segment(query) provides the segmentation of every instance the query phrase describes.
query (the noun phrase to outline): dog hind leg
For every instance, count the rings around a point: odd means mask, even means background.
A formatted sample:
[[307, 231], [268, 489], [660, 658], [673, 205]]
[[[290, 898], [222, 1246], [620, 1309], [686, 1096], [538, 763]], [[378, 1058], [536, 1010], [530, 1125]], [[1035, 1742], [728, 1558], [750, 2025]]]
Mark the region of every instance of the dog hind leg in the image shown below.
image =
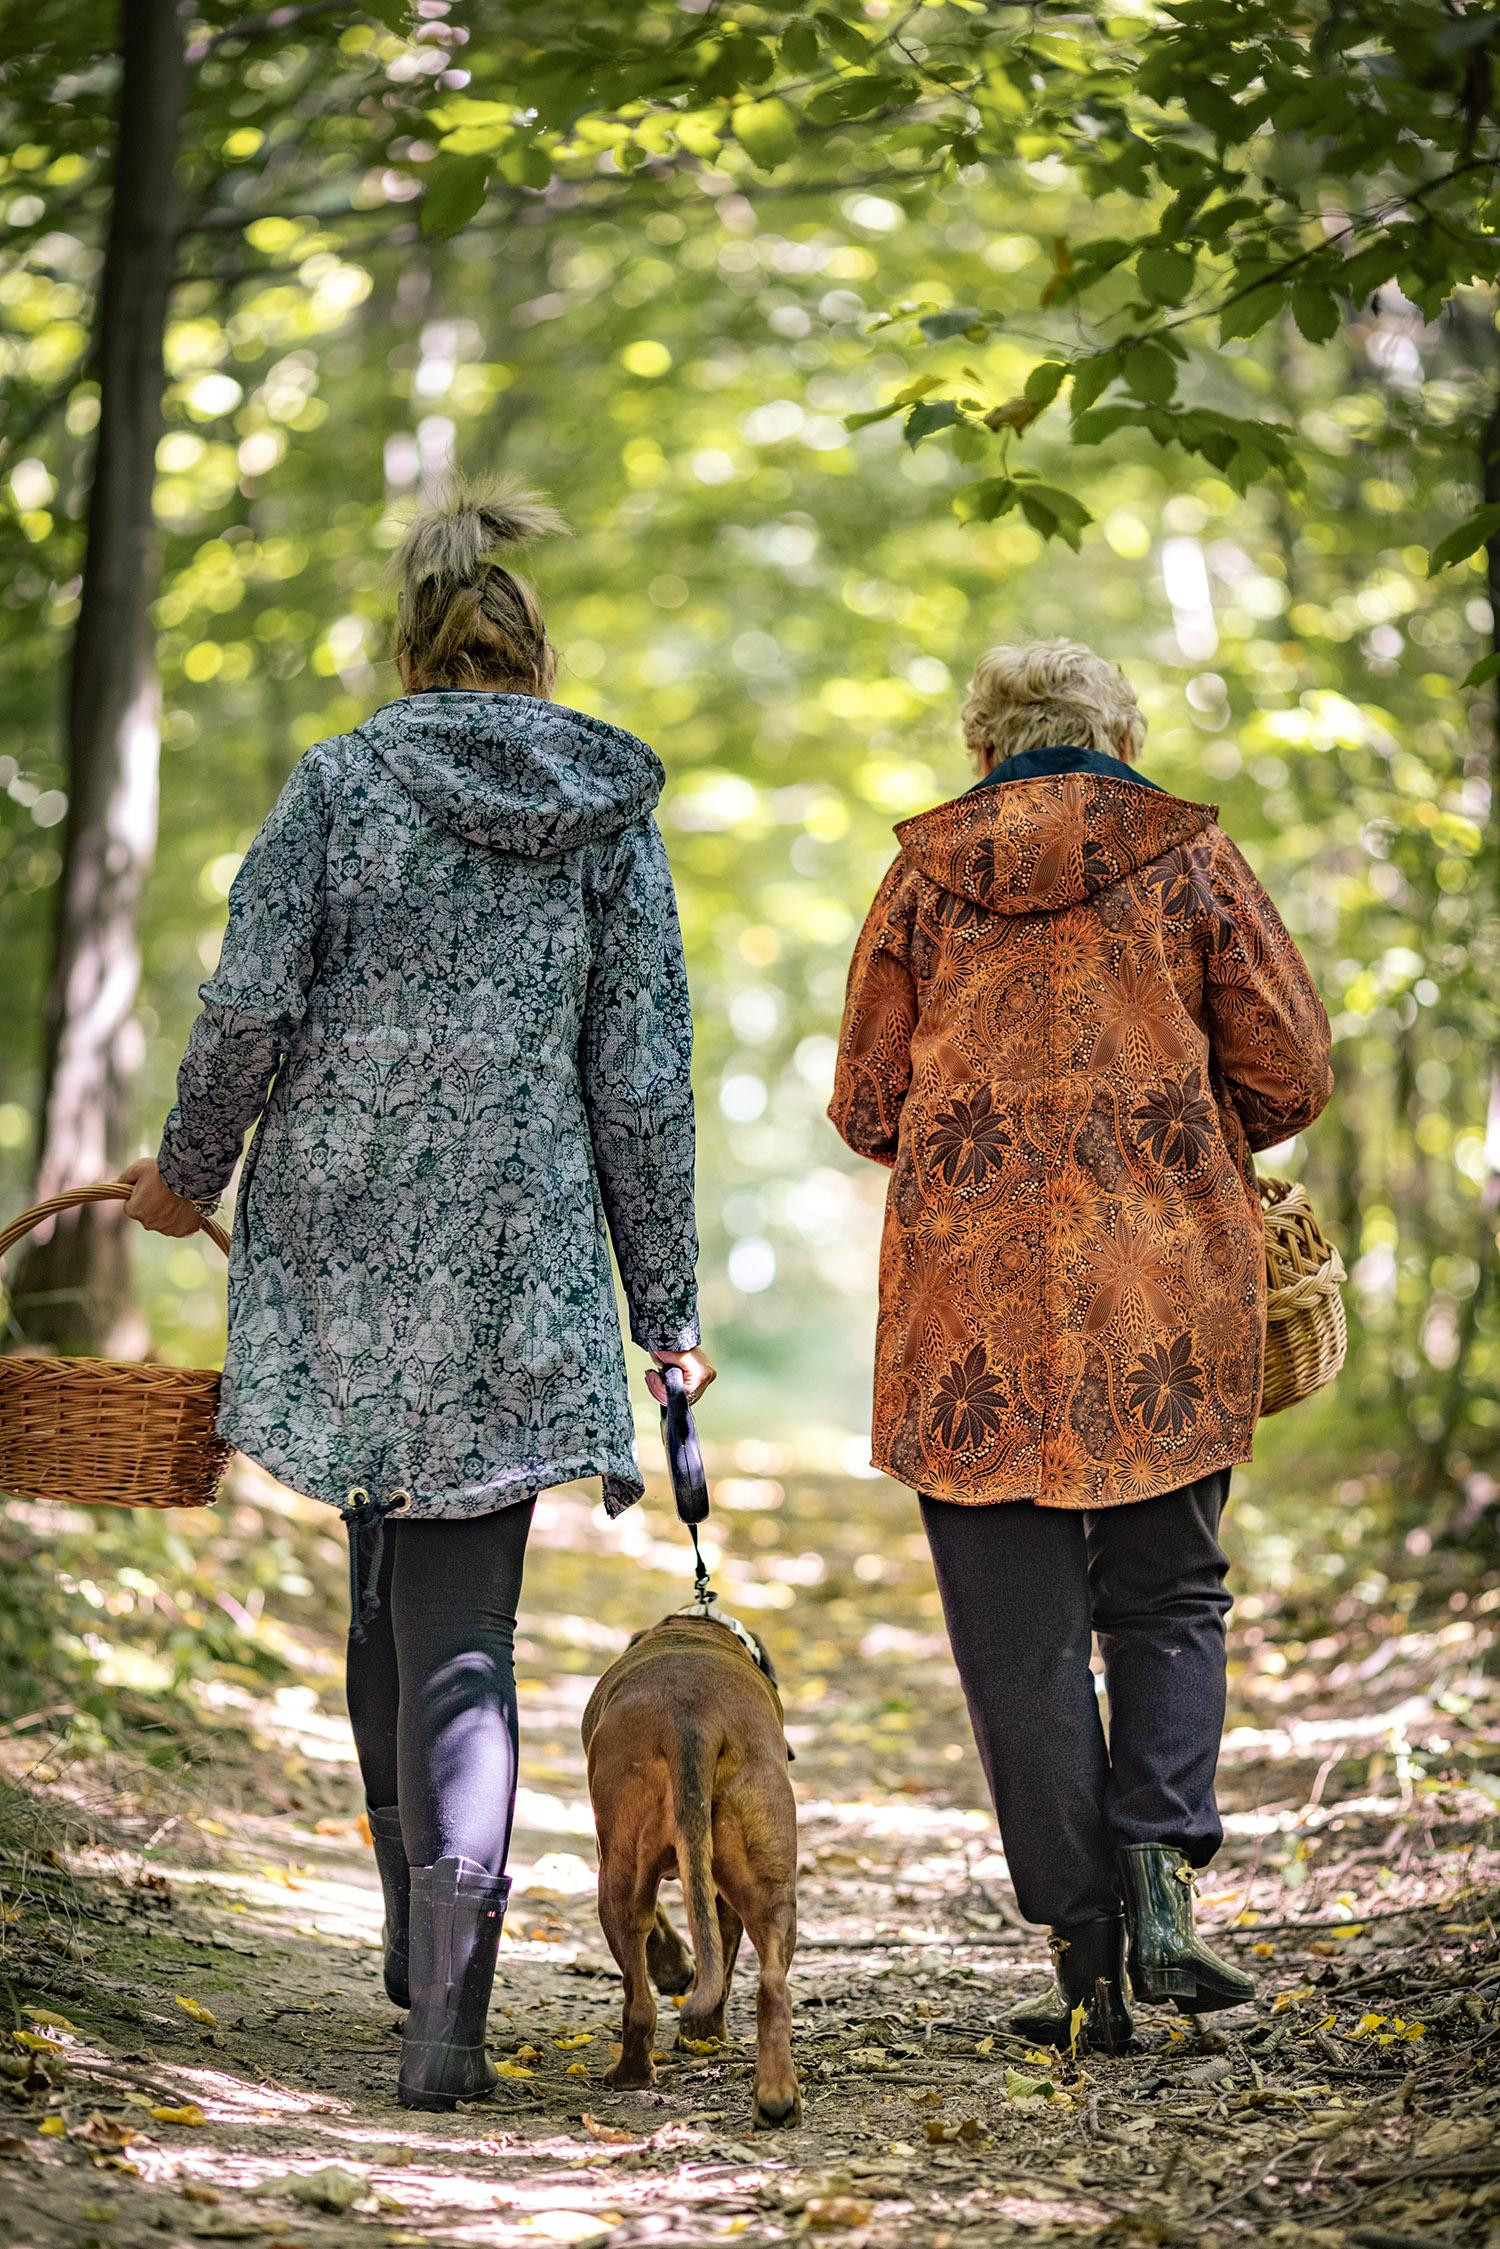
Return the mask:
[[662, 1907], [658, 1903], [652, 1930], [647, 1942], [647, 1963], [650, 1976], [658, 1991], [671, 1996], [684, 1994], [694, 1981], [694, 1966], [692, 1957]]
[[647, 1970], [647, 1945], [655, 1922], [657, 1875], [643, 1877], [641, 1868], [608, 1863], [601, 1867], [598, 1901], [601, 1925], [623, 1980], [622, 2049], [618, 2062], [606, 2073], [604, 2082], [619, 2089], [647, 2087], [655, 2081], [653, 2042], [657, 2019], [656, 2002]]
[[797, 1939], [795, 1893], [789, 1888], [772, 1893], [748, 1928], [759, 1959], [757, 2059], [752, 2107], [752, 2125], [763, 2128], [800, 2123], [802, 2104], [791, 2048], [791, 2010], [786, 1981]]

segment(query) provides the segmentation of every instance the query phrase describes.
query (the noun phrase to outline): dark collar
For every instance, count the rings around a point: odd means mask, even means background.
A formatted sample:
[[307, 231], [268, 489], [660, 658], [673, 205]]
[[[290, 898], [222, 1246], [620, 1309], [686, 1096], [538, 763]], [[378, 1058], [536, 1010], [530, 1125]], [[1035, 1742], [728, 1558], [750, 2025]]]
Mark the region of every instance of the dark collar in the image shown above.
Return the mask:
[[1085, 747], [1069, 745], [1049, 746], [1027, 749], [1001, 762], [972, 786], [977, 789], [1009, 782], [1071, 772], [1088, 772], [1150, 788], [1160, 786], [1120, 759]]

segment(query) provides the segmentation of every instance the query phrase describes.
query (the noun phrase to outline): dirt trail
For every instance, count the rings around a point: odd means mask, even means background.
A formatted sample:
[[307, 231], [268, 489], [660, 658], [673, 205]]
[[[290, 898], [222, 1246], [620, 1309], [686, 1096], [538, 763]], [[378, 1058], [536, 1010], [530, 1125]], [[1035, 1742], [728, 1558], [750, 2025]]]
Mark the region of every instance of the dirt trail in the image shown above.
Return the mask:
[[[179, 1771], [61, 1751], [34, 1725], [7, 1738], [4, 1966], [14, 2022], [0, 2114], [0, 2205], [9, 2244], [320, 2244], [769, 2243], [800, 2237], [955, 2249], [995, 2241], [1461, 2243], [1500, 2238], [1500, 1968], [1494, 1942], [1495, 1709], [1479, 1674], [1488, 1616], [1471, 1612], [1403, 1633], [1359, 1616], [1298, 1643], [1290, 1617], [1242, 1626], [1222, 1782], [1231, 1841], [1202, 1891], [1203, 1918], [1262, 1979], [1263, 2003], [1196, 2032], [1143, 2010], [1138, 2053], [1114, 2062], [1049, 2062], [1002, 2035], [1003, 2008], [1038, 1974], [1039, 1940], [1016, 1924], [909, 1497], [877, 1482], [742, 1475], [719, 1482], [720, 1592], [767, 1635], [784, 1677], [802, 1832], [802, 1939], [792, 1985], [807, 2120], [797, 2133], [749, 2132], [754, 1958], [741, 1970], [722, 2056], [677, 2056], [664, 2003], [658, 2086], [618, 2096], [600, 2082], [616, 2047], [617, 1990], [593, 1913], [593, 1851], [576, 1726], [592, 1680], [631, 1630], [684, 1599], [687, 1558], [660, 1500], [612, 1528], [576, 1493], [542, 1502], [519, 1645], [524, 1776], [491, 2038], [505, 2075], [497, 2101], [443, 2118], [406, 2115], [392, 2097], [399, 2028], [378, 1987], [378, 1897], [341, 1710], [327, 1518], [274, 1501], [316, 1587], [277, 1627], [304, 1669], [277, 1689], [226, 1663], [197, 1692], [212, 1758]], [[268, 1496], [247, 1481], [238, 1515]]]

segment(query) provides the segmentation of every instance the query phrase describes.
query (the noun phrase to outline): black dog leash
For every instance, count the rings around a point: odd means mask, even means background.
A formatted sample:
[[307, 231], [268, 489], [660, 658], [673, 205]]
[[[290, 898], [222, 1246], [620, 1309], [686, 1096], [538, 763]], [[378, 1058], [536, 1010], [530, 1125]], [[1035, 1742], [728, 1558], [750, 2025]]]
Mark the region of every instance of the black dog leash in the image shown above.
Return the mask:
[[679, 1520], [689, 1529], [695, 1555], [694, 1596], [697, 1605], [706, 1609], [716, 1601], [707, 1565], [699, 1545], [698, 1527], [709, 1518], [710, 1504], [706, 1474], [694, 1420], [686, 1396], [686, 1379], [681, 1367], [669, 1364], [659, 1368], [667, 1398], [662, 1410], [663, 1437], [676, 1508]]
[[367, 1627], [380, 1611], [379, 1583], [385, 1543], [385, 1520], [388, 1514], [403, 1512], [410, 1504], [410, 1495], [402, 1490], [382, 1499], [373, 1497], [360, 1486], [350, 1491], [340, 1513], [349, 1534], [350, 1641], [357, 1646], [365, 1641]]

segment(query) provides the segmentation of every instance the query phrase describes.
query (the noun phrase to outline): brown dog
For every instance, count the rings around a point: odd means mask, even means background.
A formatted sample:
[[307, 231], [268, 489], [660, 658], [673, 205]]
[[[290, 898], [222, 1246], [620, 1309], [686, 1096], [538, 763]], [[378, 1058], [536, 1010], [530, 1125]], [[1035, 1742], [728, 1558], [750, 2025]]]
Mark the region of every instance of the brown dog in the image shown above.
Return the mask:
[[[765, 2126], [800, 2122], [801, 2100], [791, 2050], [787, 1977], [795, 1944], [797, 1832], [780, 1700], [764, 1649], [710, 1612], [671, 1615], [638, 1636], [599, 1682], [585, 1710], [582, 1731], [600, 1857], [599, 1914], [624, 1983], [622, 2053], [607, 2082], [621, 2088], [653, 2083], [652, 2047], [658, 2013], [651, 1983], [670, 1993], [690, 1987], [678, 2023], [682, 2042], [722, 2041], [731, 1977], [743, 1930], [759, 1957], [758, 2042], [752, 2118]], [[659, 1883], [674, 1872], [681, 1880], [697, 1969], [657, 1903]]]

